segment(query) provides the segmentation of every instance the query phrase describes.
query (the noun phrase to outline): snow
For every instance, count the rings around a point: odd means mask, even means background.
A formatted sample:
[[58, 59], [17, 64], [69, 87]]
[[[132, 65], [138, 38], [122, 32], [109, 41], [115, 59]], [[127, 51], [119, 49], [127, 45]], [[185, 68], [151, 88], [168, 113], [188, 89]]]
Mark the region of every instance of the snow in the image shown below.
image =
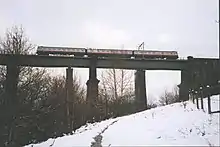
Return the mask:
[[[207, 109], [207, 99], [204, 99], [204, 110], [206, 111], [196, 109], [196, 104], [194, 104], [190, 101], [185, 102], [186, 104], [184, 109], [184, 103], [177, 103], [148, 110], [134, 114], [104, 121], [98, 123], [90, 124], [84, 126], [79, 129], [72, 135], [68, 135], [54, 139], [48, 139], [47, 141], [37, 144], [31, 144], [26, 147], [49, 147], [52, 143], [54, 147], [90, 146], [92, 142], [95, 142], [93, 138], [99, 134], [103, 135], [102, 136], [102, 146], [130, 146], [163, 145], [189, 145], [208, 146], [206, 145], [220, 146], [219, 137], [219, 113], [208, 114]], [[211, 98], [212, 110], [213, 111], [219, 110], [219, 96], [214, 96]]]

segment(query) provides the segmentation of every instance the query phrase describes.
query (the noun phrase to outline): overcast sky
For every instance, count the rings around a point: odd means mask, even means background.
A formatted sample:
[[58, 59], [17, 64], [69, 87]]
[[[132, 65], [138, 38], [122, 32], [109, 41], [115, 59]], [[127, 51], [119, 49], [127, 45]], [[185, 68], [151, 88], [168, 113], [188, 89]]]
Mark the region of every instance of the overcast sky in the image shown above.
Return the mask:
[[[5, 29], [14, 25], [22, 25], [33, 43], [37, 45], [62, 46], [105, 48], [123, 48], [136, 49], [137, 45], [144, 41], [145, 43], [145, 49], [172, 50], [176, 50], [182, 58], [190, 55], [197, 57], [218, 57], [218, 53], [219, 45], [218, 41], [219, 35], [219, 27], [215, 20], [219, 20], [219, 0], [77, 0], [0, 0], [0, 36], [4, 35]], [[163, 91], [165, 87], [170, 88], [175, 84], [179, 84], [180, 80], [180, 72], [152, 72], [147, 72], [147, 84], [148, 92], [152, 95], [158, 96]], [[78, 69], [77, 72], [80, 74], [84, 84], [88, 77], [88, 69]], [[160, 84], [159, 86], [154, 83]]]

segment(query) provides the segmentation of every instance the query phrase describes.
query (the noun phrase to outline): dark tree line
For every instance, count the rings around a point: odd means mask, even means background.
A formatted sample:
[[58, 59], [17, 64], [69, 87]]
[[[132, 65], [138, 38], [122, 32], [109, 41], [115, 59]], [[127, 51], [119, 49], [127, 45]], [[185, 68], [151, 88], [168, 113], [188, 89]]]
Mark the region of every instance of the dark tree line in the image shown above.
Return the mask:
[[[45, 69], [41, 68], [21, 67], [16, 68], [18, 72], [17, 85], [17, 91], [16, 96], [13, 100], [13, 105], [9, 100], [7, 96], [5, 91], [6, 83], [6, 66], [0, 66], [0, 131], [0, 142], [1, 146], [19, 146], [31, 143], [34, 143], [45, 140], [51, 137], [61, 136], [65, 133], [70, 133], [71, 131], [67, 127], [67, 119], [65, 114], [66, 106], [65, 95], [66, 97], [65, 77], [58, 76], [54, 77]], [[1, 38], [0, 47], [1, 53], [12, 54], [29, 54], [33, 51], [34, 47], [29, 41], [24, 32], [23, 28], [15, 26], [7, 30], [4, 38]], [[74, 94], [74, 98], [77, 100], [76, 103], [81, 104], [85, 99], [85, 90], [83, 89], [78, 81], [77, 77], [74, 77], [73, 85], [72, 89]], [[74, 128], [76, 128], [85, 123], [85, 119], [75, 118], [78, 120]], [[83, 111], [78, 110], [77, 117], [81, 117], [85, 115]], [[78, 109], [81, 107], [77, 107], [74, 109]], [[13, 116], [12, 116], [10, 112], [13, 112]]]
[[[14, 105], [8, 102], [8, 98], [5, 91], [6, 81], [6, 66], [0, 66], [0, 131], [0, 144], [4, 146], [19, 146], [27, 144], [40, 142], [48, 139], [49, 138], [61, 136], [64, 134], [73, 133], [71, 132], [88, 122], [92, 122], [94, 120], [87, 120], [86, 116], [88, 112], [86, 98], [86, 91], [80, 84], [78, 76], [74, 74], [72, 87], [73, 97], [68, 103], [66, 100], [66, 78], [61, 76], [52, 76], [46, 69], [42, 68], [20, 67], [17, 68], [18, 73], [17, 84], [17, 93], [13, 103]], [[34, 46], [29, 41], [22, 27], [15, 26], [6, 31], [5, 37], [1, 38], [0, 47], [1, 53], [12, 54], [29, 54], [33, 52]], [[119, 97], [123, 100], [126, 96], [118, 96], [117, 99], [111, 99], [109, 95], [104, 95], [100, 90], [99, 97], [96, 104], [97, 110], [95, 116], [100, 120], [121, 115], [128, 114], [130, 108], [126, 107], [127, 105], [131, 105], [131, 103], [124, 100], [119, 103]], [[72, 129], [68, 128], [68, 118], [73, 116], [74, 115], [74, 119], [72, 119], [74, 126]], [[67, 106], [72, 105], [71, 110], [74, 114], [67, 114]], [[14, 112], [12, 117], [10, 112]], [[121, 111], [123, 106], [123, 112]]]
[[[86, 98], [86, 92], [85, 90], [79, 81], [79, 78], [75, 73], [73, 79], [73, 87], [72, 85], [73, 96], [69, 102], [66, 101], [66, 78], [62, 76], [52, 76], [45, 68], [18, 67], [17, 91], [15, 101], [15, 105], [11, 105], [7, 102], [9, 98], [5, 95], [6, 77], [6, 66], [0, 66], [0, 143], [1, 146], [20, 146], [32, 143], [35, 143], [47, 140], [49, 138], [53, 138], [71, 133], [81, 126], [89, 122], [93, 122], [93, 120], [88, 120], [87, 115], [90, 110], [88, 110]], [[101, 82], [99, 85], [99, 96], [96, 102], [96, 113], [94, 117], [99, 121], [110, 118], [130, 114], [136, 112], [134, 90], [132, 85], [131, 76], [128, 71], [121, 70], [117, 71], [114, 69], [105, 71], [105, 76], [100, 77]], [[16, 54], [29, 54], [33, 52], [34, 46], [29, 41], [22, 27], [15, 26], [7, 30], [4, 38], [1, 38], [0, 43], [0, 49], [1, 53]], [[68, 118], [73, 117], [73, 127], [71, 130], [68, 126]], [[74, 114], [67, 114], [67, 106], [72, 105], [71, 110]], [[156, 107], [156, 104], [150, 104], [147, 108]], [[8, 112], [14, 112], [12, 119], [11, 114]]]

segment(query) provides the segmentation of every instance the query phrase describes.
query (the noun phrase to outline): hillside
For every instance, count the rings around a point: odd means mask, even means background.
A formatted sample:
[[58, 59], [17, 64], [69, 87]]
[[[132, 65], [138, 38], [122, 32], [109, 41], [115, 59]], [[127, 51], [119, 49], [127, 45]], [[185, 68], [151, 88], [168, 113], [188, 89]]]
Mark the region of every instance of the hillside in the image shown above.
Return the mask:
[[[101, 144], [103, 146], [116, 146], [159, 145], [216, 145], [220, 146], [219, 137], [219, 113], [209, 115], [206, 110], [207, 110], [207, 99], [204, 99], [205, 111], [197, 110], [196, 105], [189, 101], [185, 103], [177, 103], [144, 111], [142, 112], [126, 116], [108, 120], [97, 123], [91, 124], [84, 126], [79, 129], [72, 135], [68, 135], [54, 139], [48, 139], [47, 141], [37, 144], [33, 145], [29, 145], [26, 147], [47, 147], [51, 146], [56, 147], [91, 146], [92, 142], [96, 142], [98, 144], [97, 147]], [[218, 96], [216, 97], [212, 97], [212, 110], [219, 110], [219, 100]], [[95, 135], [97, 137], [94, 139]]]

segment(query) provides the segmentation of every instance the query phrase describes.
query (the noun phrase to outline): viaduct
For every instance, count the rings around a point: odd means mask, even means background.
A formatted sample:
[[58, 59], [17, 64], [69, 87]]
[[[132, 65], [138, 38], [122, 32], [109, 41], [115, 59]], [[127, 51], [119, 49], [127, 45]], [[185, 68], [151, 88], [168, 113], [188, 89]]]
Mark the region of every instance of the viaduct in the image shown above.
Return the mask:
[[15, 103], [16, 99], [17, 84], [16, 81], [18, 77], [18, 73], [17, 66], [42, 67], [67, 67], [66, 72], [67, 98], [67, 101], [72, 95], [71, 89], [73, 79], [73, 71], [72, 67], [81, 68], [89, 68], [89, 78], [87, 82], [87, 100], [91, 114], [92, 116], [94, 102], [98, 95], [98, 85], [99, 81], [96, 73], [97, 68], [106, 68], [125, 69], [129, 69], [136, 70], [135, 77], [135, 95], [138, 111], [142, 110], [147, 109], [146, 88], [145, 77], [145, 70], [168, 70], [181, 71], [181, 83], [179, 86], [179, 95], [180, 101], [184, 101], [189, 100], [190, 85], [191, 81], [190, 76], [192, 70], [195, 66], [192, 65], [193, 58], [189, 56], [186, 60], [182, 60], [166, 59], [167, 60], [159, 59], [139, 59], [117, 58], [113, 58], [85, 57], [72, 57], [56, 56], [34, 55], [3, 54], [0, 54], [0, 65], [7, 66], [6, 85], [5, 91], [7, 97], [11, 103]]
[[[136, 70], [135, 77], [135, 91], [136, 99], [140, 106], [138, 107], [141, 109], [145, 109], [146, 107], [145, 72], [145, 70], [181, 70], [181, 76], [180, 99], [183, 100], [188, 100], [187, 72], [188, 60], [165, 60], [143, 59], [132, 59], [110, 58], [103, 58], [89, 57], [85, 58], [81, 57], [72, 57], [52, 56], [30, 55], [22, 55], [4, 54], [0, 54], [0, 65], [4, 65], [7, 66], [7, 81], [6, 92], [9, 97], [15, 97], [14, 94], [16, 90], [15, 85], [15, 79], [12, 79], [16, 73], [16, 67], [19, 66], [42, 67], [68, 67], [66, 70], [66, 74], [67, 84], [70, 89], [72, 82], [72, 77], [73, 71], [72, 67], [85, 68], [89, 68], [89, 78], [87, 82], [87, 99], [88, 101], [96, 99], [98, 94], [98, 86], [99, 80], [97, 79], [96, 68], [104, 68], [127, 69], [131, 69]], [[71, 94], [71, 90], [67, 88], [67, 93]]]

